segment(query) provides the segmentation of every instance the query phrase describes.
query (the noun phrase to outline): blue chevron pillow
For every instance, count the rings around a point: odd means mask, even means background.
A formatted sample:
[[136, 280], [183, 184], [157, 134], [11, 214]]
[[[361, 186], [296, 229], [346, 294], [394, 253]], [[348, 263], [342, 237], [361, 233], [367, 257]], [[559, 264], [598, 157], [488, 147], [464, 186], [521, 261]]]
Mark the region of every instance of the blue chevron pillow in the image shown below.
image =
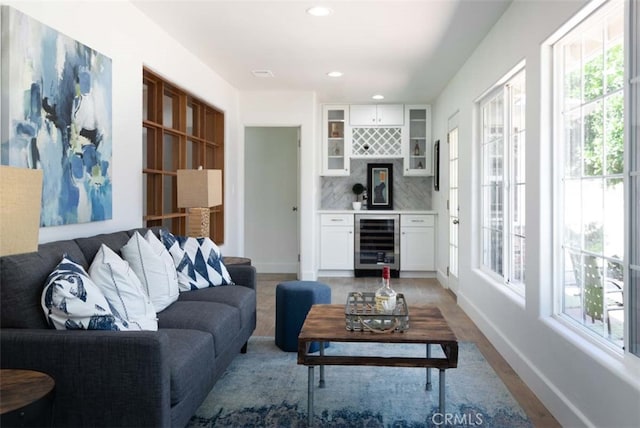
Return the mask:
[[163, 243], [173, 258], [178, 276], [180, 291], [187, 291], [222, 285], [229, 285], [234, 283], [222, 261], [222, 255], [216, 244], [208, 238], [197, 238], [177, 236], [163, 230], [160, 234]]

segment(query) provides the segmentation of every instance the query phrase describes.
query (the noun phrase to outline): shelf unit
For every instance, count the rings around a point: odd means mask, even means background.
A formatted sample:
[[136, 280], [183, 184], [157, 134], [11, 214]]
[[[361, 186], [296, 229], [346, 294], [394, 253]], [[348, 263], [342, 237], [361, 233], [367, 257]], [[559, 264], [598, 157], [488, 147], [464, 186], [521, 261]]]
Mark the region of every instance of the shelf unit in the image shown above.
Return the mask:
[[[143, 193], [143, 217], [146, 227], [160, 226], [165, 227], [173, 233], [184, 235], [186, 230], [186, 211], [177, 207], [177, 169], [195, 169], [200, 166], [206, 169], [219, 169], [224, 171], [224, 114], [173, 85], [145, 68], [143, 74]], [[224, 241], [224, 205], [210, 209], [211, 239], [221, 245]]]

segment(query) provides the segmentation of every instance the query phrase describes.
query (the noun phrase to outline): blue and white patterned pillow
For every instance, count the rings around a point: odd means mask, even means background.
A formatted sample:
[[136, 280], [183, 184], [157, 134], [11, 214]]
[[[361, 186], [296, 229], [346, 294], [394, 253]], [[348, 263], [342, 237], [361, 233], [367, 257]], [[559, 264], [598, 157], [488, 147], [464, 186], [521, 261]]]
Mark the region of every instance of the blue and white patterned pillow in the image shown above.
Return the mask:
[[65, 256], [48, 278], [41, 297], [41, 304], [49, 324], [59, 330], [127, 330], [128, 326], [118, 316], [114, 314], [107, 300], [99, 288], [91, 279], [82, 266], [74, 262]]
[[178, 276], [178, 281], [181, 291], [190, 291], [215, 286], [233, 284], [231, 277], [222, 261], [222, 255], [216, 244], [208, 238], [197, 238], [177, 236], [163, 230], [160, 235], [163, 243], [173, 258]]

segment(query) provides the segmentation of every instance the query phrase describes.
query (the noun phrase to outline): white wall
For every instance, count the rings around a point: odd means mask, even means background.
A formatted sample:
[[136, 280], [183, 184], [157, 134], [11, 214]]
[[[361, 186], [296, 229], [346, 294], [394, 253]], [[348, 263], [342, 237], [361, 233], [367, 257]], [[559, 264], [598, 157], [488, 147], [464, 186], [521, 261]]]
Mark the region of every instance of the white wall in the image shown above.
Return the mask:
[[[300, 279], [307, 280], [315, 280], [317, 276], [316, 248], [317, 222], [315, 213], [318, 205], [319, 179], [319, 155], [317, 133], [317, 102], [315, 92], [271, 92], [249, 91], [240, 93], [241, 116], [240, 121], [241, 133], [246, 126], [282, 126], [286, 127], [299, 126], [301, 139], [300, 156], [300, 175], [299, 179], [300, 199], [299, 211], [300, 221]], [[238, 162], [240, 166], [244, 165], [244, 148], [239, 155], [242, 159]], [[237, 182], [240, 188], [244, 188], [244, 180]], [[239, 218], [244, 218], [242, 206]], [[241, 170], [240, 175], [244, 175]]]
[[[551, 316], [551, 167], [548, 127], [541, 110], [546, 106], [543, 82], [541, 44], [587, 2], [580, 0], [549, 2], [516, 0], [452, 80], [434, 104], [434, 138], [446, 142], [447, 118], [459, 109], [460, 173], [460, 241], [471, 244], [460, 246], [460, 288], [458, 292], [458, 303], [480, 328], [563, 426], [632, 427], [640, 422], [640, 361], [631, 355], [600, 351]], [[474, 101], [522, 59], [526, 59], [527, 123], [527, 281], [526, 302], [513, 296], [492, 282], [478, 270], [479, 230], [478, 224], [479, 190], [477, 185], [479, 176], [478, 137]], [[435, 193], [434, 204], [439, 213], [439, 248], [448, 248], [448, 229], [445, 191]], [[448, 150], [441, 150], [441, 189], [448, 189]], [[441, 250], [438, 262], [438, 272], [445, 272], [449, 255]]]
[[237, 188], [238, 136], [238, 95], [236, 90], [153, 23], [128, 2], [70, 1], [11, 1], [5, 3], [96, 50], [112, 59], [113, 89], [112, 111], [113, 115], [113, 219], [107, 221], [40, 229], [40, 243], [138, 227], [142, 225], [142, 72], [143, 64], [185, 90], [198, 95], [201, 99], [225, 112], [226, 168], [227, 172], [225, 195], [226, 218], [225, 227], [225, 245], [221, 248], [226, 255], [238, 254], [238, 235], [240, 227], [233, 219], [237, 218], [241, 191]]

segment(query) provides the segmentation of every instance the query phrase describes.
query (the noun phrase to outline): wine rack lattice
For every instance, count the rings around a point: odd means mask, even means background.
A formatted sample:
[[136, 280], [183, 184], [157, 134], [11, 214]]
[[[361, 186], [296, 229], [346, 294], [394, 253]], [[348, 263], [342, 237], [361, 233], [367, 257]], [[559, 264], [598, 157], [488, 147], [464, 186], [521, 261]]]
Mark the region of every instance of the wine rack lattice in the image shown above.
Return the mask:
[[352, 128], [352, 155], [357, 156], [394, 156], [398, 157], [402, 155], [401, 132], [401, 128]]

